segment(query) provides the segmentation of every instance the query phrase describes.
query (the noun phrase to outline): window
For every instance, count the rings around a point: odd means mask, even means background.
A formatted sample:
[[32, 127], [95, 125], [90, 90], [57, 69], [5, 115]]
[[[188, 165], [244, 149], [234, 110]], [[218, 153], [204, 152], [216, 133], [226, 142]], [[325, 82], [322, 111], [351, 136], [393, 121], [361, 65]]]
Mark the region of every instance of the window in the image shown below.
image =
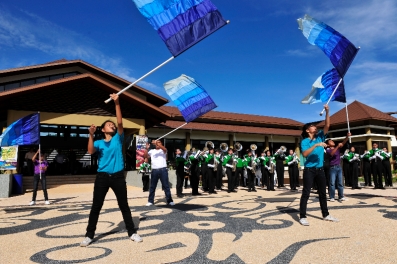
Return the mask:
[[41, 83], [49, 81], [49, 77], [48, 76], [46, 77], [37, 78], [36, 81], [37, 85], [39, 83]]
[[59, 74], [57, 75], [53, 75], [48, 78], [51, 80], [55, 80], [63, 78], [63, 74]]
[[20, 82], [13, 82], [15, 83], [10, 83], [5, 85], [5, 89], [6, 91], [9, 90], [16, 89], [14, 88], [19, 88], [20, 86]]
[[27, 86], [35, 84], [35, 79], [31, 79], [27, 80], [21, 81], [21, 87]]
[[0, 85], [0, 91], [4, 91], [4, 85]]
[[63, 75], [64, 77], [64, 78], [77, 75], [79, 73], [75, 72], [71, 72], [73, 73], [67, 73]]

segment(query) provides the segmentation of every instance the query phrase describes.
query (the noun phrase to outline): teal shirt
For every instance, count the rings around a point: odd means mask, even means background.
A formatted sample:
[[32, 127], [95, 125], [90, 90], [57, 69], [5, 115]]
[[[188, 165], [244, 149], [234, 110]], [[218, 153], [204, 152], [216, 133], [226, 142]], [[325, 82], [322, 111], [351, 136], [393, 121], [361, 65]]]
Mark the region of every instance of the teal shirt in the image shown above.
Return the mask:
[[[306, 158], [304, 165], [305, 168], [319, 168], [323, 167], [324, 159], [324, 148], [322, 147], [316, 147]], [[302, 140], [301, 145], [302, 153], [310, 148], [314, 145], [325, 141], [325, 136], [323, 130], [320, 130], [317, 134], [315, 138], [312, 140], [310, 138], [306, 138]]]
[[122, 150], [122, 146], [124, 138], [124, 132], [121, 136], [116, 132], [110, 141], [106, 142], [104, 139], [95, 141], [94, 146], [98, 155], [98, 172], [103, 172], [111, 174], [124, 170], [124, 162]]

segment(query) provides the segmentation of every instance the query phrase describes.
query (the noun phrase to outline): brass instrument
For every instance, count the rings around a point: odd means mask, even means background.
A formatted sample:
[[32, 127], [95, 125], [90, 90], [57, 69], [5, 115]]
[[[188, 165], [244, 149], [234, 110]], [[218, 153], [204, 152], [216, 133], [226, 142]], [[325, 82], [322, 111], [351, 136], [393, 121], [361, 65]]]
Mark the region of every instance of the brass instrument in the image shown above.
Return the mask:
[[251, 150], [253, 151], [257, 150], [257, 145], [253, 144], [251, 144], [250, 147]]
[[214, 143], [212, 141], [208, 141], [205, 143], [205, 147], [207, 148], [211, 148], [214, 149]]
[[234, 145], [235, 152], [236, 150], [237, 152], [242, 150], [243, 147], [242, 146], [239, 142], [236, 142]]
[[287, 150], [288, 149], [284, 146], [282, 146], [275, 152], [279, 154], [280, 154], [280, 155], [285, 153]]
[[267, 166], [271, 169], [269, 169], [269, 173], [273, 174], [275, 169], [273, 168], [275, 167], [270, 157], [269, 159], [269, 166]]
[[218, 170], [217, 169], [219, 162], [215, 154], [214, 155], [214, 166], [213, 170], [214, 172]]
[[255, 168], [257, 164], [255, 161], [255, 160], [252, 156], [251, 165], [251, 171], [254, 175], [256, 171]]
[[223, 152], [227, 152], [229, 147], [228, 148], [228, 144], [226, 143], [221, 143], [220, 146], [220, 150]]
[[236, 170], [237, 161], [238, 157], [236, 154], [233, 158], [232, 156], [233, 159], [232, 170], [234, 173]]

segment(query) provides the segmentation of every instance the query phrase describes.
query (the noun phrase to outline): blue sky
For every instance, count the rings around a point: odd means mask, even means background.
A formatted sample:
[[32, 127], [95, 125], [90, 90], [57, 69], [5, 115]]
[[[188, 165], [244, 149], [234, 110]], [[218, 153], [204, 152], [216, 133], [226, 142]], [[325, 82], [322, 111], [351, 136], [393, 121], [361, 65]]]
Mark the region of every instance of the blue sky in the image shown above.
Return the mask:
[[[219, 107], [215, 110], [290, 118], [303, 122], [321, 119], [322, 104], [303, 105], [299, 102], [309, 92], [314, 81], [324, 72], [332, 68], [332, 64], [320, 49], [309, 44], [298, 28], [296, 19], [307, 14], [333, 27], [361, 49], [345, 77], [345, 85], [348, 103], [357, 100], [383, 111], [396, 111], [397, 87], [395, 80], [397, 75], [397, 21], [397, 0], [335, 0], [331, 1], [243, 0], [212, 0], [230, 24], [221, 29], [139, 83], [143, 87], [168, 99], [161, 84], [182, 74], [193, 77], [207, 90]], [[63, 58], [84, 60], [132, 82], [172, 56], [160, 38], [138, 11], [131, 0], [112, 1], [108, 0], [63, 1], [59, 0], [14, 0], [0, 2], [0, 69], [5, 69], [43, 63]], [[331, 102], [331, 114], [343, 108], [343, 104]]]

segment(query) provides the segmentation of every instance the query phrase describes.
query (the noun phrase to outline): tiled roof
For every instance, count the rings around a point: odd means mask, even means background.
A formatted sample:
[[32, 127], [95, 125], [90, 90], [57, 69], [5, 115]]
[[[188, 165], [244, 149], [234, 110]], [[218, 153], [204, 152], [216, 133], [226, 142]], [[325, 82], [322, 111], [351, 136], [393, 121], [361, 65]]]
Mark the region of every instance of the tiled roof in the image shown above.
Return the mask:
[[[54, 61], [30, 66], [19, 67], [4, 70], [0, 70], [0, 77], [4, 76], [13, 75], [19, 74], [27, 72], [35, 72], [41, 70], [49, 70], [54, 68], [58, 68], [74, 66], [80, 66], [91, 71], [110, 79], [123, 86], [128, 86], [131, 82], [91, 64], [86, 62], [82, 60], [71, 60], [62, 59]], [[147, 100], [150, 102], [159, 106], [163, 105], [169, 102], [167, 99], [145, 89], [137, 85], [133, 85], [136, 92], [140, 93], [148, 97]]]
[[[391, 116], [374, 108], [357, 101], [355, 101], [348, 105], [348, 109], [349, 121], [350, 123], [358, 121], [371, 120], [377, 120], [386, 121], [390, 122], [397, 123], [397, 118]], [[346, 112], [345, 107], [341, 109], [330, 117], [331, 125], [338, 125], [347, 123], [346, 118]], [[323, 121], [317, 125], [323, 127], [326, 123]]]
[[[211, 120], [238, 122], [245, 123], [262, 124], [284, 126], [290, 126], [297, 127], [301, 128], [304, 124], [291, 119], [285, 118], [273, 117], [267, 116], [253, 115], [236, 113], [215, 111], [210, 111], [204, 115], [197, 119], [200, 120]], [[177, 107], [163, 106], [159, 108], [161, 108], [170, 113], [174, 116], [178, 117], [176, 116], [183, 117]]]
[[[300, 136], [302, 131], [298, 130], [286, 129], [270, 128], [262, 127], [244, 126], [240, 126], [223, 124], [205, 123], [191, 122], [180, 129], [190, 130], [211, 131], [225, 132], [238, 133], [254, 134], [271, 135], [294, 136]], [[162, 124], [163, 126], [168, 127], [172, 129], [176, 128], [186, 123], [182, 121], [171, 121], [169, 120]]]

